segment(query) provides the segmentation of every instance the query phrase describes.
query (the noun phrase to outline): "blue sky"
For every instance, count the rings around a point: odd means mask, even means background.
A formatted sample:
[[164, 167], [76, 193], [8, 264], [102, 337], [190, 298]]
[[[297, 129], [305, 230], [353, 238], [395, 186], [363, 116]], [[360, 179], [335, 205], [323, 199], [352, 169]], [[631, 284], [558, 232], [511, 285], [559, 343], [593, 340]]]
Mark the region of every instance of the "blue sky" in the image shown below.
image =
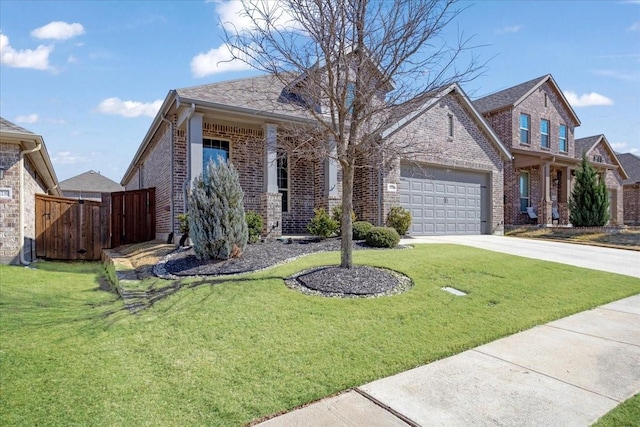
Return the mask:
[[[169, 90], [248, 76], [256, 73], [238, 64], [216, 65], [224, 53], [220, 20], [241, 23], [235, 14], [237, 3], [220, 1], [50, 1], [24, 1], [0, 0], [0, 116], [43, 136], [59, 179], [63, 180], [92, 169], [116, 181], [120, 180]], [[616, 151], [640, 153], [640, 1], [573, 1], [492, 1], [462, 2], [460, 6], [469, 7], [450, 28], [452, 36], [457, 30], [474, 36], [475, 53], [485, 60], [491, 59], [484, 74], [463, 87], [473, 99], [551, 72], [583, 123], [576, 130], [576, 138], [604, 133]]]

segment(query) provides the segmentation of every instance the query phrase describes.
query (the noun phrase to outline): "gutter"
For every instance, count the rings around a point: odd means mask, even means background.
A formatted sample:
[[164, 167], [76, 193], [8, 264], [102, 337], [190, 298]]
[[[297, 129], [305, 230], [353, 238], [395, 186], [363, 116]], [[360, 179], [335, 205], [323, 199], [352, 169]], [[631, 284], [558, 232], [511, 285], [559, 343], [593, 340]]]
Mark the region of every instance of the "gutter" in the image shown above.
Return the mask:
[[[183, 197], [183, 212], [186, 214], [188, 211], [188, 187], [191, 181], [191, 146], [190, 139], [191, 133], [190, 120], [195, 112], [195, 103], [191, 103], [190, 111], [185, 120], [187, 124], [186, 125], [186, 143], [187, 147], [186, 178], [182, 185]], [[177, 105], [180, 106], [180, 99], [181, 98], [177, 97]]]
[[25, 259], [24, 248], [24, 179], [24, 155], [41, 150], [42, 146], [42, 142], [36, 139], [36, 147], [28, 150], [24, 150], [19, 153], [19, 179], [20, 183], [19, 205], [19, 248], [20, 246], [19, 260], [22, 265], [28, 265], [31, 263]]

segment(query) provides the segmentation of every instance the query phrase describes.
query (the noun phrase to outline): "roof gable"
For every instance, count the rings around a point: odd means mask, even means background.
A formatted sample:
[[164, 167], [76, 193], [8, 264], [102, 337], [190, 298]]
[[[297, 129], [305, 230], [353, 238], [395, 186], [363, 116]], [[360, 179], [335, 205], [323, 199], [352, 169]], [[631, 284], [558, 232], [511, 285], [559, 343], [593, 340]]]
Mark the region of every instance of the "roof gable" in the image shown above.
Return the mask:
[[628, 178], [627, 172], [621, 163], [604, 135], [602, 134], [578, 139], [574, 140], [576, 149], [575, 155], [580, 157], [584, 154], [588, 157], [591, 151], [600, 144], [602, 144], [608, 153], [613, 165], [618, 166], [618, 171], [623, 180]]
[[98, 193], [107, 192], [114, 192], [123, 191], [124, 189], [121, 185], [97, 172], [91, 170], [60, 182], [59, 186], [62, 191], [77, 191]]
[[553, 78], [551, 74], [536, 78], [509, 88], [494, 93], [478, 99], [473, 102], [478, 111], [484, 114], [507, 108], [513, 108], [520, 104], [534, 92], [543, 85], [547, 83], [556, 93], [563, 104], [567, 112], [577, 127], [581, 123], [577, 115]]
[[421, 97], [424, 101], [416, 108], [398, 118], [382, 132], [382, 137], [385, 138], [389, 137], [420, 116], [429, 110], [443, 98], [449, 95], [454, 95], [454, 98], [472, 118], [483, 133], [487, 136], [489, 141], [493, 144], [500, 153], [501, 157], [511, 160], [512, 155], [480, 113], [477, 110], [466, 94], [458, 84], [455, 83], [448, 86]]
[[34, 133], [11, 122], [1, 117], [0, 118], [0, 131], [5, 132], [9, 132], [22, 133], [31, 135], [35, 135]]

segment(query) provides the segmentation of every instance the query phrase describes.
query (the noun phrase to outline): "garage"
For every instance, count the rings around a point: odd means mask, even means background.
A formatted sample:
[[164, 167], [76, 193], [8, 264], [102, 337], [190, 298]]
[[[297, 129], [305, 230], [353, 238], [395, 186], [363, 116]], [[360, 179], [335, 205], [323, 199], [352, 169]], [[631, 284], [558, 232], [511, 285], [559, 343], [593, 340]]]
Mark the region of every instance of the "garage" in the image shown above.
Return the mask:
[[401, 206], [409, 211], [412, 216], [412, 224], [409, 231], [409, 235], [446, 235], [461, 234], [465, 235], [489, 233], [488, 227], [489, 211], [488, 189], [489, 174], [481, 172], [402, 164], [399, 193]]

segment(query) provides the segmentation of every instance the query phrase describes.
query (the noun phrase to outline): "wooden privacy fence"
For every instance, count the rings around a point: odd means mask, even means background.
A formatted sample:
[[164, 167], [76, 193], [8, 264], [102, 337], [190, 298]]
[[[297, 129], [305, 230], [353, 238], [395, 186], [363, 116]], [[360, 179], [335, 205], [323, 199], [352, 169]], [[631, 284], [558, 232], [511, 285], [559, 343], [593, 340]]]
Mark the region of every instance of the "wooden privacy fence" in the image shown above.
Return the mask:
[[103, 193], [102, 197], [103, 207], [110, 214], [110, 222], [105, 213], [105, 223], [108, 227], [111, 239], [109, 247], [116, 247], [125, 244], [142, 242], [155, 239], [155, 188], [111, 193]]
[[36, 236], [36, 256], [51, 259], [74, 260], [95, 260], [100, 259], [103, 243], [106, 239], [101, 226], [101, 203], [97, 201], [80, 200], [41, 195], [36, 195], [36, 222], [35, 226]]
[[130, 243], [136, 243], [155, 239], [155, 188], [123, 192], [103, 193], [102, 202], [64, 198], [36, 194], [36, 256], [49, 259], [74, 260], [100, 260], [102, 248], [111, 248]]

